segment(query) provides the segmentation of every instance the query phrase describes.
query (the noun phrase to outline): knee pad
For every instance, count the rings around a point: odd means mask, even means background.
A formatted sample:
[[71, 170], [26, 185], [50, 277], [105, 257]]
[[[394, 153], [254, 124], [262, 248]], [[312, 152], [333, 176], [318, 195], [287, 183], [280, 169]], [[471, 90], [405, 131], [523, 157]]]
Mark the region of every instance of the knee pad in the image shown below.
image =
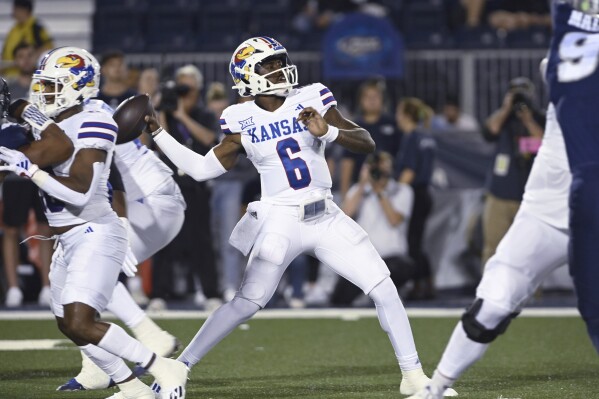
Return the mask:
[[265, 233], [257, 243], [258, 244], [255, 256], [263, 260], [278, 266], [282, 265], [284, 261], [291, 242], [287, 237], [273, 233]]
[[494, 341], [497, 337], [505, 332], [511, 321], [514, 317], [515, 318], [520, 312], [510, 313], [499, 322], [495, 328], [489, 329], [477, 320], [477, 316], [483, 304], [483, 299], [477, 298], [473, 304], [467, 310], [463, 315], [461, 320], [464, 329], [469, 339], [479, 343], [486, 344]]

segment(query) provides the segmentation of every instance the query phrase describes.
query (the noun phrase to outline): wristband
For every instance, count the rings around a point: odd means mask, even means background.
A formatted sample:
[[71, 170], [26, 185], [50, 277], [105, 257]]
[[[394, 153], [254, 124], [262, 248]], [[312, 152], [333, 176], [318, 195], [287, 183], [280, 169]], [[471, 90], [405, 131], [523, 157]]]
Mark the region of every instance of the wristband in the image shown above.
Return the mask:
[[31, 180], [39, 187], [43, 186], [48, 179], [50, 175], [46, 172], [45, 171], [38, 168], [32, 173], [31, 174]]
[[330, 124], [327, 131], [323, 136], [319, 136], [321, 140], [327, 142], [332, 142], [336, 140], [339, 134], [339, 128], [336, 127]]
[[163, 132], [165, 130], [161, 127], [158, 128], [158, 129], [150, 133], [152, 137], [152, 138], [156, 138], [159, 134]]
[[28, 104], [25, 108], [21, 116], [21, 118], [34, 128], [43, 131], [51, 124], [55, 122], [49, 118], [41, 112], [38, 108], [31, 104]]

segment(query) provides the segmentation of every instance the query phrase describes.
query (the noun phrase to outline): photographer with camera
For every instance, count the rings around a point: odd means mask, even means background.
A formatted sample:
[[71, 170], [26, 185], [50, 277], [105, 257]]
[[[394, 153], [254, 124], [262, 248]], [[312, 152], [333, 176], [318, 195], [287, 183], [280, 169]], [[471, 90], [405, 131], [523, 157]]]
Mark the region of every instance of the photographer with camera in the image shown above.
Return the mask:
[[[381, 256], [391, 272], [390, 277], [398, 289], [412, 278], [415, 272], [415, 264], [408, 255], [408, 244], [407, 240], [409, 220], [411, 215], [414, 197], [412, 189], [409, 185], [398, 182], [393, 177], [393, 158], [388, 152], [377, 152], [368, 157], [361, 169], [359, 181], [350, 188], [342, 204], [343, 211], [355, 220], [368, 234], [373, 245]], [[345, 279], [338, 279], [330, 302], [335, 305], [350, 305], [355, 298], [361, 293], [360, 289]]]
[[[174, 294], [182, 294], [172, 292], [172, 264], [179, 264], [189, 277], [187, 290], [195, 293], [194, 302], [201, 307], [210, 307], [219, 297], [210, 218], [210, 188], [203, 182], [197, 182], [175, 166], [167, 157], [161, 155], [161, 159], [173, 170], [174, 178], [181, 190], [187, 205], [184, 224], [178, 236], [166, 247], [155, 256], [153, 271], [153, 298], [164, 298]], [[205, 155], [216, 142], [216, 129], [220, 130], [215, 116], [200, 104], [200, 94], [203, 84], [203, 75], [194, 65], [185, 65], [176, 70], [175, 81], [166, 82], [161, 89], [160, 103], [158, 107], [160, 124], [166, 128], [172, 137], [195, 152]]]
[[483, 134], [486, 140], [497, 142], [494, 164], [490, 176], [483, 218], [484, 247], [482, 261], [483, 266], [495, 252], [497, 246], [511, 225], [521, 203], [525, 185], [533, 163], [534, 158], [541, 143], [545, 121], [545, 115], [535, 104], [534, 86], [530, 79], [523, 77], [519, 77], [510, 81], [509, 89], [505, 96], [501, 108], [494, 112], [486, 121], [483, 130]]

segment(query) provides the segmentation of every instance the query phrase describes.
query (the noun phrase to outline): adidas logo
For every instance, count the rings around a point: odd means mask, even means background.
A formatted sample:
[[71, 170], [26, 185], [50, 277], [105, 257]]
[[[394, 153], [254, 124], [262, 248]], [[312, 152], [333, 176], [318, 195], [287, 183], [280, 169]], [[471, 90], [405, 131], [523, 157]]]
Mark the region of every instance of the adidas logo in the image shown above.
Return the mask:
[[85, 231], [84, 234], [89, 233], [95, 232], [94, 231], [90, 225]]
[[299, 103], [295, 109], [297, 111], [301, 111], [299, 110], [305, 109], [303, 108], [305, 107], [300, 104]]

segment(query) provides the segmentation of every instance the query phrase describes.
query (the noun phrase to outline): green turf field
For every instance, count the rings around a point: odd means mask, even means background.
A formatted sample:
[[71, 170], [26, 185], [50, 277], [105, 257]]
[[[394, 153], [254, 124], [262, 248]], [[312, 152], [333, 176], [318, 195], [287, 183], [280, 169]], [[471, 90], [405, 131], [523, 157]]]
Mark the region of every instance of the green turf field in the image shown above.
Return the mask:
[[[400, 375], [390, 344], [375, 318], [364, 318], [357, 321], [344, 321], [336, 319], [272, 320], [250, 321], [248, 330], [236, 330], [191, 371], [187, 398], [401, 398], [398, 392]], [[462, 378], [455, 387], [462, 398], [497, 399], [599, 398], [599, 360], [587, 337], [583, 323], [577, 318], [523, 318], [515, 320], [507, 333], [492, 346], [485, 358]], [[104, 398], [113, 394], [112, 390], [98, 392], [58, 393], [54, 389], [77, 373], [80, 359], [79, 352], [70, 347], [64, 350], [26, 351], [0, 351], [0, 399]], [[427, 374], [432, 372], [456, 322], [456, 318], [413, 318], [412, 324], [419, 352]], [[0, 325], [0, 340], [20, 339], [62, 338], [51, 321], [2, 321]], [[159, 324], [177, 335], [185, 343], [191, 339], [202, 321], [180, 320], [160, 320]]]

